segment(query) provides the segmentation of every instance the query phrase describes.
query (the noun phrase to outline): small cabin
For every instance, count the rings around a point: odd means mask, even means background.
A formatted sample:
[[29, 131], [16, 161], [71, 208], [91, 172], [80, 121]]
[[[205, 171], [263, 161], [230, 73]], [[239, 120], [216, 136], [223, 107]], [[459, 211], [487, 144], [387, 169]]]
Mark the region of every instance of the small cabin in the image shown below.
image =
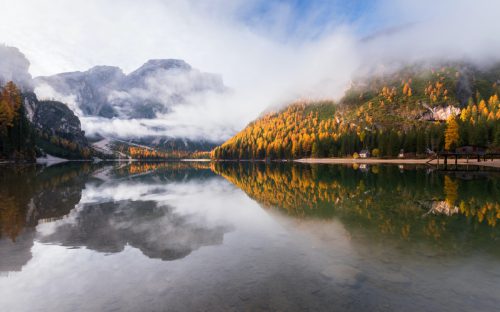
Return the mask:
[[405, 158], [407, 159], [416, 158], [416, 153], [410, 152], [406, 152], [402, 149], [401, 149], [398, 155], [398, 158]]
[[369, 150], [365, 149], [363, 151], [362, 149], [359, 153], [360, 158], [369, 158], [370, 156], [371, 155]]

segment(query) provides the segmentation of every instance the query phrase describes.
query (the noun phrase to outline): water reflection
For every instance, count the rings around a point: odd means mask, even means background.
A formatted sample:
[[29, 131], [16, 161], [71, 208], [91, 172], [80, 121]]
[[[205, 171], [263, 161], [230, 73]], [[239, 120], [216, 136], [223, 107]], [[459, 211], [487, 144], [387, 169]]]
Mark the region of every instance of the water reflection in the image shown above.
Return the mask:
[[82, 190], [91, 170], [89, 164], [71, 164], [63, 166], [56, 166], [45, 168], [32, 165], [20, 166], [2, 166], [0, 172], [0, 271], [19, 271], [31, 258], [31, 250], [36, 234], [34, 227], [41, 222], [49, 222], [68, 214], [80, 200]]
[[249, 163], [171, 163], [92, 164], [67, 164], [50, 167], [22, 166], [0, 168], [0, 203], [0, 239], [0, 309], [7, 311], [85, 311], [108, 310], [142, 311], [309, 310], [422, 310], [464, 311], [471, 310], [494, 310], [500, 303], [500, 252], [498, 242], [500, 179], [497, 174], [447, 174], [409, 166], [338, 166]]
[[3, 204], [0, 210], [0, 271], [19, 271], [31, 258], [31, 250], [34, 240], [48, 244], [55, 244], [70, 247], [83, 247], [100, 252], [109, 253], [122, 252], [127, 245], [135, 247], [148, 257], [166, 260], [173, 260], [183, 258], [200, 247], [221, 244], [225, 233], [229, 231], [230, 227], [217, 224], [207, 228], [205, 220], [200, 220], [195, 216], [177, 213], [174, 207], [168, 205], [169, 199], [176, 197], [176, 188], [170, 186], [177, 183], [185, 184], [193, 180], [199, 181], [209, 176], [214, 177], [207, 164], [197, 163], [135, 163], [116, 166], [72, 163], [46, 167], [39, 167], [30, 165], [3, 167], [0, 176], [0, 200]]
[[[221, 226], [207, 228], [202, 224], [192, 223], [189, 217], [176, 214], [173, 208], [165, 205], [159, 206], [153, 201], [119, 201], [85, 205], [80, 206], [73, 216], [55, 224], [52, 233], [40, 236], [39, 241], [43, 243], [53, 243], [71, 247], [82, 246], [100, 252], [113, 253], [123, 251], [127, 244], [138, 249], [145, 255], [151, 258], [158, 258], [164, 260], [173, 260], [183, 258], [195, 250], [203, 246], [222, 244], [224, 234], [229, 229]], [[42, 233], [48, 229], [41, 229]]]
[[68, 164], [61, 166], [54, 166], [46, 168], [31, 165], [21, 166], [2, 166], [0, 170], [0, 201], [2, 205], [0, 211], [0, 238], [8, 237], [14, 241], [22, 233], [25, 228], [31, 228], [42, 222], [58, 218], [69, 213], [80, 200], [81, 192], [92, 169], [89, 164]]
[[251, 197], [266, 207], [282, 211], [286, 214], [300, 218], [338, 218], [352, 232], [372, 232], [374, 238], [382, 236], [407, 241], [430, 241], [441, 244], [445, 248], [473, 248], [482, 241], [487, 243], [500, 237], [496, 225], [500, 217], [500, 180], [497, 173], [485, 175], [478, 179], [462, 179], [438, 172], [429, 171], [407, 166], [406, 170], [393, 166], [375, 166], [362, 168], [346, 166], [276, 164], [269, 165], [258, 163], [215, 163], [212, 169], [239, 187]]

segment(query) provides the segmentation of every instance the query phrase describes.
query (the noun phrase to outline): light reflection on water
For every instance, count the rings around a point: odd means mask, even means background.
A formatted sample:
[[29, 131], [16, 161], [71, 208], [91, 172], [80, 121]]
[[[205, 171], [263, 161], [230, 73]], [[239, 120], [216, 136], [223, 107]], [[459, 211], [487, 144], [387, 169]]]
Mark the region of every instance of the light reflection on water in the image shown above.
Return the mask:
[[496, 222], [500, 217], [499, 194], [500, 180], [496, 174], [480, 174], [472, 179], [414, 169], [402, 171], [397, 167], [355, 168], [336, 166], [169, 163], [146, 164], [134, 163], [126, 166], [78, 164], [68, 164], [44, 168], [32, 167], [2, 167], [0, 171], [0, 200], [4, 204], [0, 212], [0, 305], [2, 311], [69, 311], [124, 310], [128, 311], [197, 310], [445, 310], [495, 310], [500, 303], [500, 255]]

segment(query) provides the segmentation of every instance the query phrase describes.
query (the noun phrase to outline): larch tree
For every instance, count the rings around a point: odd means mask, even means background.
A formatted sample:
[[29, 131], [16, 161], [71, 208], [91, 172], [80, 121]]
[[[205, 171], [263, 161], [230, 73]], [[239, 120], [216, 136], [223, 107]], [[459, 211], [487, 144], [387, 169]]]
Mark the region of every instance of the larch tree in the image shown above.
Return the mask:
[[448, 150], [452, 149], [454, 146], [455, 148], [459, 141], [459, 128], [454, 116], [450, 116], [447, 120], [446, 124], [445, 137], [445, 149]]

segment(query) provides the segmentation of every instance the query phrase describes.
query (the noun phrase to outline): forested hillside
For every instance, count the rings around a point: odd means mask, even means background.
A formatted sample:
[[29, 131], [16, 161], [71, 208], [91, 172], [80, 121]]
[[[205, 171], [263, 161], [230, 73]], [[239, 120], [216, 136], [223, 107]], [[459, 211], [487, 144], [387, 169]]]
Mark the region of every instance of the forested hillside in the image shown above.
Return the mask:
[[495, 150], [500, 146], [500, 102], [498, 98], [500, 77], [500, 65], [494, 66], [486, 70], [467, 64], [452, 64], [444, 66], [416, 65], [405, 68], [389, 75], [372, 76], [368, 79], [361, 79], [353, 83], [342, 99], [337, 103], [330, 101], [310, 102], [304, 101], [294, 103], [282, 110], [268, 113], [250, 124], [234, 137], [212, 151], [212, 157], [218, 159], [290, 159], [306, 157], [337, 157], [356, 156], [362, 150], [369, 150], [373, 156], [386, 157], [396, 157], [402, 149], [408, 155], [423, 156], [429, 151], [452, 150], [459, 146], [468, 145], [479, 146]]
[[63, 158], [81, 159], [90, 158], [92, 153], [77, 116], [63, 103], [55, 101], [39, 101], [34, 93], [30, 91], [23, 92], [14, 82], [8, 82], [4, 87], [0, 86], [0, 159], [5, 159], [21, 161], [32, 161], [38, 156], [42, 156], [46, 153]]
[[4, 158], [28, 160], [33, 160], [35, 157], [35, 137], [30, 123], [26, 116], [26, 110], [22, 102], [22, 97], [21, 92], [13, 82], [8, 82], [4, 87], [0, 87], [1, 91], [0, 96], [0, 159]]

